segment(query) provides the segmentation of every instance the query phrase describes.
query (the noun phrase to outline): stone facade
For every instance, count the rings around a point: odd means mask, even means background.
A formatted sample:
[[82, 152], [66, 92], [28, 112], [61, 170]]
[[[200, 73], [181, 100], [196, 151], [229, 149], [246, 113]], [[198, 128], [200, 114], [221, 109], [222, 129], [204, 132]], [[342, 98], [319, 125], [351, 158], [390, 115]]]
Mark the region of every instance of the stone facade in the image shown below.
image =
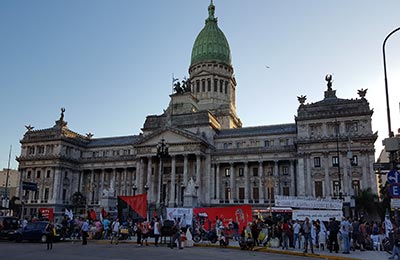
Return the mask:
[[[148, 193], [149, 210], [163, 211], [166, 206], [173, 207], [214, 206], [248, 204], [261, 209], [273, 205], [274, 195], [303, 196], [334, 198], [342, 196], [347, 203], [357, 190], [371, 187], [376, 192], [376, 180], [372, 165], [374, 161], [374, 143], [378, 135], [372, 132], [371, 119], [373, 111], [365, 97], [365, 91], [360, 89], [360, 99], [339, 99], [332, 87], [331, 79], [327, 78], [328, 88], [322, 101], [306, 104], [306, 96], [300, 96], [296, 119], [293, 123], [252, 127], [244, 127], [236, 113], [235, 97], [236, 83], [230, 58], [220, 59], [202, 52], [199, 43], [207, 38], [207, 23], [202, 32], [202, 40], [196, 41], [196, 62], [189, 67], [191, 87], [189, 92], [171, 94], [171, 102], [162, 115], [148, 115], [139, 135], [105, 138], [94, 138], [91, 134], [83, 135], [73, 132], [64, 120], [64, 109], [54, 127], [38, 130], [29, 127], [21, 142], [21, 154], [18, 158], [21, 180], [38, 183], [37, 192], [19, 190], [19, 195], [24, 201], [27, 215], [35, 214], [40, 207], [53, 207], [56, 214], [63, 214], [65, 207], [72, 208], [72, 195], [80, 191], [86, 198], [86, 208], [99, 211], [102, 206], [112, 211], [117, 196]], [[162, 140], [168, 146], [168, 155], [162, 158], [156, 154]], [[217, 27], [212, 3], [209, 8], [210, 17]], [[224, 53], [230, 50], [225, 38], [221, 40]], [[222, 37], [220, 32], [216, 37]]]

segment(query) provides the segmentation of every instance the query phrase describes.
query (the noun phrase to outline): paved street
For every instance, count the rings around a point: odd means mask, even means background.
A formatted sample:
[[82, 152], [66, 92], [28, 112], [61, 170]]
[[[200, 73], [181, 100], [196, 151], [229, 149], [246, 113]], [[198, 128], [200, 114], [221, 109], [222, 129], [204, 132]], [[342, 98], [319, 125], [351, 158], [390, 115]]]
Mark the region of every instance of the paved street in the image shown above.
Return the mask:
[[296, 256], [276, 254], [272, 254], [263, 252], [243, 251], [239, 250], [208, 247], [194, 247], [181, 250], [174, 248], [173, 250], [165, 246], [157, 247], [153, 245], [141, 247], [135, 244], [129, 243], [123, 243], [116, 245], [111, 245], [107, 243], [97, 243], [89, 242], [88, 246], [83, 246], [79, 243], [65, 242], [55, 243], [52, 251], [46, 250], [46, 244], [36, 243], [26, 243], [0, 242], [1, 259], [25, 259], [39, 259], [43, 260], [48, 259], [66, 260], [91, 259], [97, 260], [102, 259], [112, 260], [113, 259], [172, 259], [176, 260], [185, 259], [198, 260], [223, 259], [244, 259], [259, 260], [268, 258], [270, 260], [297, 259], [314, 259], [309, 257]]

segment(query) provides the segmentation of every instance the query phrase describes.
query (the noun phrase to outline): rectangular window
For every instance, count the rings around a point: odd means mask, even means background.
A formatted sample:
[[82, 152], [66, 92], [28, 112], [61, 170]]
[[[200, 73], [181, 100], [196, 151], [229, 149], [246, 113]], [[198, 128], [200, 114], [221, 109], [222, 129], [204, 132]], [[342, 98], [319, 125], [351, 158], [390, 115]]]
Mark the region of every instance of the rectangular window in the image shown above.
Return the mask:
[[231, 192], [230, 187], [226, 187], [225, 190], [225, 198], [226, 200], [230, 200], [231, 198]]
[[332, 159], [332, 166], [334, 167], [338, 167], [339, 165], [339, 160], [338, 156], [333, 156]]
[[41, 174], [41, 171], [39, 169], [37, 172], [36, 178], [40, 178]]
[[223, 93], [223, 80], [220, 80], [220, 93]]
[[196, 82], [196, 91], [197, 93], [200, 92], [200, 82], [198, 79]]
[[207, 81], [208, 85], [207, 83], [207, 88], [208, 92], [211, 92], [211, 79], [208, 79]]
[[45, 150], [45, 147], [43, 146], [38, 146], [38, 154], [44, 154]]
[[228, 90], [228, 83], [229, 82], [225, 81], [225, 94], [227, 94]]
[[282, 192], [283, 192], [283, 196], [290, 196], [290, 188], [288, 187], [283, 187]]
[[269, 140], [265, 140], [264, 143], [264, 147], [269, 147], [270, 145], [270, 141]]
[[202, 80], [202, 92], [205, 92], [205, 80]]
[[47, 170], [46, 174], [46, 178], [50, 178], [50, 175], [51, 171], [49, 170]]
[[49, 198], [49, 188], [45, 188], [44, 200], [46, 200], [46, 202]]
[[225, 177], [230, 177], [230, 168], [226, 168], [225, 171]]
[[351, 159], [351, 165], [354, 166], [358, 166], [358, 159], [357, 155], [353, 155]]
[[218, 90], [218, 80], [216, 79], [214, 79], [214, 92], [217, 92]]
[[315, 191], [315, 197], [320, 198], [324, 197], [323, 196], [323, 188], [322, 181], [315, 181], [314, 185]]
[[253, 199], [257, 201], [259, 200], [259, 188], [257, 187], [253, 187]]
[[35, 153], [35, 147], [33, 146], [28, 146], [28, 154], [30, 155], [34, 155]]
[[243, 168], [239, 168], [239, 177], [243, 177], [244, 175], [244, 169]]
[[31, 171], [27, 171], [27, 178], [30, 179], [31, 177]]
[[346, 128], [346, 132], [351, 135], [353, 133], [359, 132], [358, 131], [358, 122], [346, 122], [345, 126]]
[[280, 141], [280, 145], [283, 146], [287, 146], [289, 142], [289, 139], [281, 139]]
[[321, 167], [321, 162], [320, 157], [314, 157], [314, 167], [319, 168], [317, 167]]
[[360, 194], [360, 181], [358, 180], [353, 180], [352, 183], [352, 187], [354, 190], [354, 195], [357, 196]]
[[339, 181], [333, 181], [333, 196], [335, 197], [339, 197]]
[[282, 174], [285, 175], [289, 175], [289, 167], [287, 166], [283, 166], [282, 169]]
[[37, 201], [39, 197], [39, 191], [35, 191], [34, 194], [34, 200]]
[[244, 187], [239, 187], [239, 200], [244, 200], [245, 196], [245, 191]]
[[254, 176], [258, 176], [258, 167], [254, 167], [253, 169], [252, 167], [253, 175]]
[[63, 189], [62, 196], [62, 200], [65, 201], [67, 196], [66, 197], [67, 191], [66, 189]]

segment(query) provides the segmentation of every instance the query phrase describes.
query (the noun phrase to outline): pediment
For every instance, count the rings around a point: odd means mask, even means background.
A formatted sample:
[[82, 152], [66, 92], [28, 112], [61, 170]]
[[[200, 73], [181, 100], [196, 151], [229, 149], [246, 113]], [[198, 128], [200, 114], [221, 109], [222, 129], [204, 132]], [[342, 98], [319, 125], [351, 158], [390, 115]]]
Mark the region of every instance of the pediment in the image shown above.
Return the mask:
[[165, 128], [154, 132], [146, 136], [139, 142], [134, 146], [137, 147], [152, 146], [156, 146], [160, 143], [163, 138], [166, 144], [167, 142], [169, 145], [197, 143], [197, 144], [206, 143], [206, 140], [188, 131], [180, 129], [169, 127], [170, 128]]

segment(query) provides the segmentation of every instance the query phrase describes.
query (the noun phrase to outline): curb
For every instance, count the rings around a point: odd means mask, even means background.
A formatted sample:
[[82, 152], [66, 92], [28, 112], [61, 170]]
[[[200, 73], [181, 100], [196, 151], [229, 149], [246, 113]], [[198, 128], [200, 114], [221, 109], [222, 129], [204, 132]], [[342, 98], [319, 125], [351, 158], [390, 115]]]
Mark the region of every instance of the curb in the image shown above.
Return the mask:
[[[286, 250], [288, 251], [272, 249], [263, 247], [256, 247], [250, 251], [263, 252], [285, 255], [290, 255], [306, 257], [310, 257], [323, 259], [338, 260], [359, 260], [359, 258], [339, 256], [340, 255], [331, 255], [306, 253], [294, 251]], [[206, 244], [194, 244], [194, 247], [213, 247], [217, 248], [221, 247], [217, 244], [204, 243]], [[110, 244], [110, 240], [93, 240], [91, 241], [97, 244]], [[117, 243], [122, 244], [137, 244], [137, 241], [122, 240]], [[225, 248], [237, 250], [241, 250], [240, 247], [236, 246], [230, 246], [232, 245], [224, 247]], [[150, 245], [154, 245], [154, 242], [149, 241], [148, 244]]]

